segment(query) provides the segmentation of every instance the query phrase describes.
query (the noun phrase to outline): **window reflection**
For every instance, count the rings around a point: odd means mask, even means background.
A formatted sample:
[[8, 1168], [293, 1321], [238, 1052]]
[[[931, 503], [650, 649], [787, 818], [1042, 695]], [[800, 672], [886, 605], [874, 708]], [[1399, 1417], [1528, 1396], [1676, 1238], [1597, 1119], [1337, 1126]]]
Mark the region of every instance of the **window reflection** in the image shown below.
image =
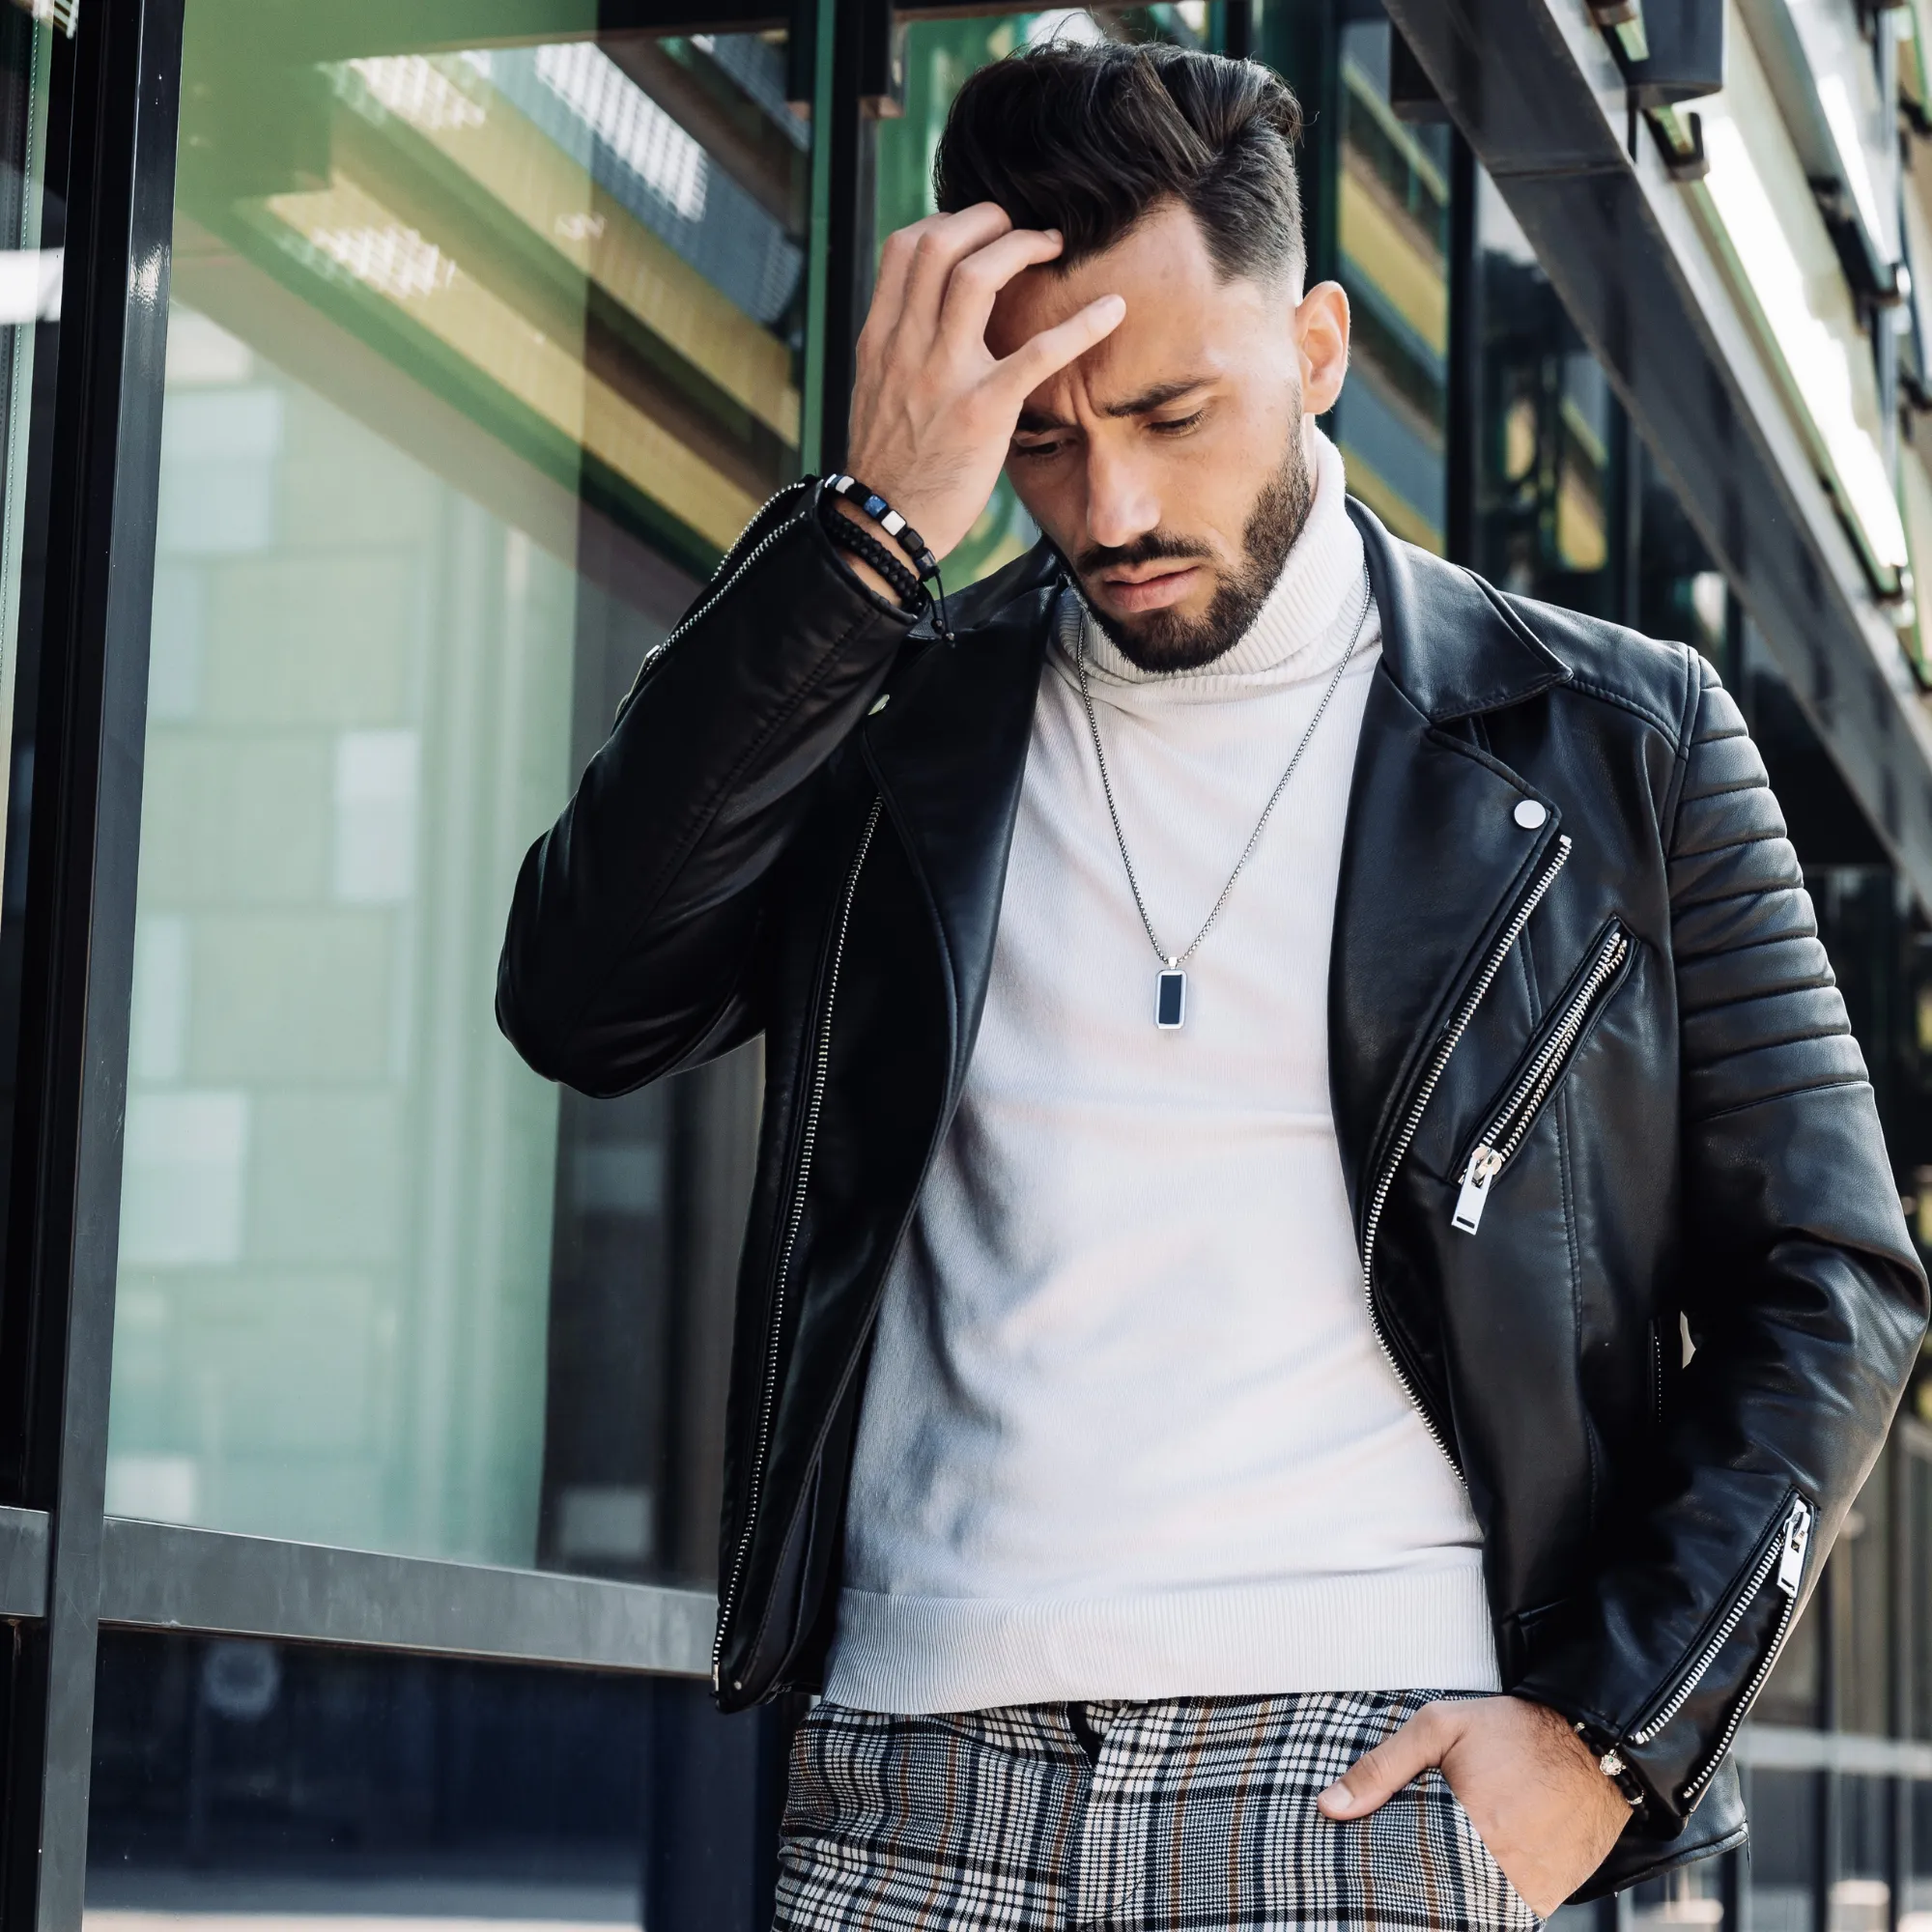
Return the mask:
[[1528, 242], [1488, 175], [1477, 171], [1484, 433], [1481, 440], [1481, 510], [1478, 567], [1505, 587], [1605, 615], [1627, 616], [1606, 567], [1617, 548], [1618, 495], [1625, 487], [1621, 451], [1629, 441], [1603, 369], [1584, 347]]
[[1836, 1801], [1839, 1856], [1830, 1890], [1830, 1932], [1889, 1932], [1892, 1922], [1890, 1875], [1891, 1788], [1885, 1779], [1847, 1776], [1839, 1780]]
[[1747, 1795], [1751, 1818], [1751, 1835], [1747, 1876], [1749, 1901], [1747, 1921], [1756, 1932], [1816, 1932], [1819, 1891], [1821, 1787], [1819, 1775], [1758, 1769], [1749, 1774]]
[[1333, 431], [1345, 457], [1350, 488], [1399, 536], [1439, 553], [1444, 549], [1448, 314], [1448, 128], [1401, 121], [1389, 103], [1391, 28], [1384, 22], [1350, 21], [1340, 28], [1341, 155], [1337, 215], [1341, 279], [1350, 298], [1351, 324], [1349, 382], [1334, 412]]
[[258, 1642], [111, 1634], [102, 1639], [94, 1745], [86, 1910], [87, 1932], [264, 1932], [295, 1922], [317, 1932], [458, 1932], [464, 1926], [747, 1931], [770, 1920], [765, 1774], [773, 1758], [764, 1721], [720, 1719], [700, 1685], [358, 1655]]
[[1892, 1457], [1889, 1449], [1872, 1472], [1844, 1521], [1831, 1555], [1823, 1585], [1833, 1591], [1832, 1622], [1837, 1729], [1881, 1737], [1890, 1732], [1891, 1616], [1889, 1474]]
[[1635, 1925], [1652, 1928], [1697, 1927], [1712, 1932], [1725, 1923], [1719, 1861], [1704, 1861], [1645, 1882], [1631, 1889], [1631, 1918]]
[[435, 47], [400, 45], [397, 25], [357, 8], [242, 20], [232, 0], [189, 0], [164, 425], [108, 1493], [110, 1510], [248, 1532], [627, 1577], [710, 1576], [725, 1347], [758, 1092], [756, 1050], [646, 1094], [590, 1104], [529, 1075], [494, 1028], [495, 961], [515, 869], [594, 753], [638, 668], [759, 501], [798, 471], [808, 126], [787, 108], [782, 34], [600, 35], [576, 0], [449, 11]]

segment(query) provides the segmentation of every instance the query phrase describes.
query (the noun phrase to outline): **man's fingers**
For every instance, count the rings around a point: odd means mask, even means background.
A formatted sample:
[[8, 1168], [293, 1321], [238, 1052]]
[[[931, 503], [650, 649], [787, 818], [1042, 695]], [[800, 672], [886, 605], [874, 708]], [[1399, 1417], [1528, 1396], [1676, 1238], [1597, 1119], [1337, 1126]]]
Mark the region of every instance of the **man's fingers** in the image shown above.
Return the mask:
[[957, 262], [947, 285], [940, 317], [940, 328], [965, 345], [982, 345], [994, 302], [1001, 290], [1025, 269], [1052, 260], [1061, 253], [1065, 242], [1057, 230], [1011, 229]]
[[943, 217], [932, 214], [889, 235], [882, 247], [867, 322], [867, 327], [889, 335], [902, 311], [907, 280], [916, 249], [923, 235]]
[[1449, 1740], [1434, 1707], [1425, 1707], [1378, 1747], [1363, 1755], [1338, 1781], [1320, 1794], [1318, 1804], [1324, 1815], [1334, 1819], [1356, 1819], [1373, 1812], [1430, 1767], [1439, 1763]]
[[942, 304], [954, 269], [962, 259], [988, 245], [1012, 229], [1011, 219], [996, 204], [987, 202], [922, 223], [908, 260], [900, 317], [934, 331], [938, 326]]
[[1035, 336], [996, 365], [996, 375], [1013, 391], [1016, 399], [1023, 398], [1050, 376], [1072, 361], [1118, 327], [1126, 311], [1125, 300], [1116, 294], [1100, 297], [1064, 322]]

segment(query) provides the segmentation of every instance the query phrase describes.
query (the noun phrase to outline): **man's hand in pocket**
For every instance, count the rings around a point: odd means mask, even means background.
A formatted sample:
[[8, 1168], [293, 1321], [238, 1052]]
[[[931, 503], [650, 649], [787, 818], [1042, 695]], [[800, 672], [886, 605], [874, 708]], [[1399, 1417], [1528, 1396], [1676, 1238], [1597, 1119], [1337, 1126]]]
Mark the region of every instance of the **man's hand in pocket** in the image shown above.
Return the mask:
[[1630, 1820], [1629, 1804], [1583, 1742], [1559, 1714], [1528, 1700], [1506, 1695], [1429, 1704], [1321, 1795], [1320, 1807], [1330, 1819], [1350, 1820], [1367, 1816], [1431, 1766], [1439, 1767], [1482, 1839], [1522, 1899], [1541, 1917], [1547, 1917], [1598, 1868]]

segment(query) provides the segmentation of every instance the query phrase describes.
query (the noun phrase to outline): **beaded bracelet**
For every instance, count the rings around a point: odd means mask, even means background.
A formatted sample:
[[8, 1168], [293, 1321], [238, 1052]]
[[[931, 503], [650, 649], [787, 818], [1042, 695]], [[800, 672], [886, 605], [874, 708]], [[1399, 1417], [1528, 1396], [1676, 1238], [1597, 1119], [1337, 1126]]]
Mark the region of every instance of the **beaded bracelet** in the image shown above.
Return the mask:
[[822, 519], [828, 536], [835, 545], [867, 562], [886, 580], [906, 609], [917, 610], [921, 602], [921, 585], [910, 570], [883, 544], [849, 519], [828, 506]]
[[916, 576], [922, 580], [938, 576], [938, 561], [919, 533], [879, 495], [848, 474], [840, 473], [829, 477], [827, 487], [859, 507], [891, 535], [911, 560]]

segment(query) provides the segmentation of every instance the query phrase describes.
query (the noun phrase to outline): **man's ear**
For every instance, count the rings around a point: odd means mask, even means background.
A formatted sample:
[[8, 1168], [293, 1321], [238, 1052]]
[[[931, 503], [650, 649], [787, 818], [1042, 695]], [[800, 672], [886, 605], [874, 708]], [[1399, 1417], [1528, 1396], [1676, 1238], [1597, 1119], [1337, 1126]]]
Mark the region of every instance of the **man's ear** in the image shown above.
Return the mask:
[[1350, 327], [1350, 308], [1347, 294], [1338, 282], [1324, 280], [1307, 291], [1293, 313], [1293, 329], [1300, 360], [1301, 403], [1304, 413], [1313, 418], [1323, 414], [1333, 407], [1341, 391], [1347, 372]]

